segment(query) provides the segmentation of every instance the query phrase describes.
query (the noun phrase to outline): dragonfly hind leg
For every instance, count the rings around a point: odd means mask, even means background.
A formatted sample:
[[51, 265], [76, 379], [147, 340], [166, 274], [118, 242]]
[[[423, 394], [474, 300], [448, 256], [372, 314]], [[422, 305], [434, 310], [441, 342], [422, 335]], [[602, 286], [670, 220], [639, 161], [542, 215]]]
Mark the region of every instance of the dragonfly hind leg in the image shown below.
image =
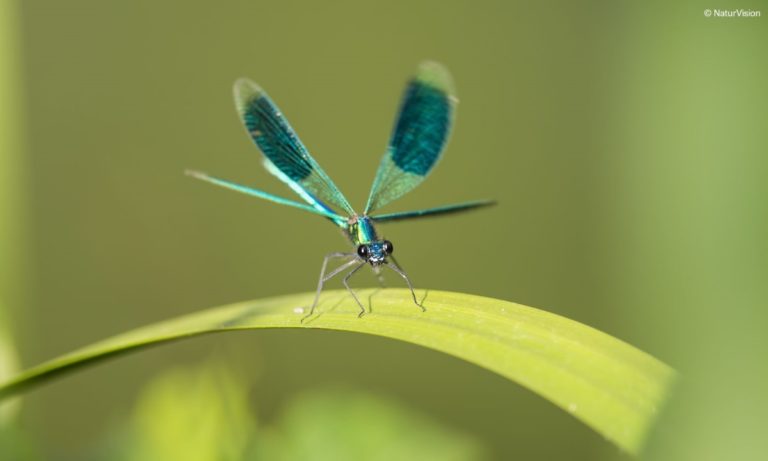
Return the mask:
[[[334, 252], [325, 256], [322, 264], [317, 288], [314, 300], [307, 315], [302, 318], [301, 322], [312, 316], [317, 305], [324, 285], [330, 279], [348, 268], [358, 260], [358, 257], [356, 253]], [[328, 263], [331, 259], [336, 259], [339, 258], [351, 258], [351, 260], [338, 267], [326, 275], [326, 271]]]

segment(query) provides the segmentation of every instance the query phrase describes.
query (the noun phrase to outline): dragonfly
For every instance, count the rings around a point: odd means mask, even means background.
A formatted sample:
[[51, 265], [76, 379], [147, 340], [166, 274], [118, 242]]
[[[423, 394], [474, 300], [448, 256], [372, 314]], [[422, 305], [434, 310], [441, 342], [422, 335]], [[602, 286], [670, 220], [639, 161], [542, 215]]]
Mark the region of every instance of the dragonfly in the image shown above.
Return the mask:
[[[303, 203], [196, 171], [186, 171], [190, 176], [222, 187], [283, 205], [289, 206], [322, 216], [340, 228], [352, 244], [352, 251], [330, 253], [324, 257], [314, 300], [305, 319], [313, 315], [325, 283], [344, 272], [343, 283], [360, 308], [359, 318], [366, 314], [366, 308], [349, 284], [349, 279], [364, 266], [370, 265], [380, 281], [382, 268], [389, 268], [405, 281], [417, 306], [426, 311], [422, 303], [417, 299], [411, 279], [394, 258], [394, 247], [391, 241], [381, 238], [376, 229], [377, 224], [463, 212], [495, 204], [494, 200], [478, 200], [411, 211], [377, 214], [373, 213], [404, 195], [420, 184], [434, 168], [441, 157], [451, 132], [457, 100], [451, 75], [443, 65], [429, 61], [422, 63], [406, 85], [389, 143], [376, 174], [366, 205], [362, 213], [357, 213], [345, 197], [304, 146], [282, 113], [260, 86], [245, 78], [237, 80], [234, 86], [236, 108], [249, 136], [264, 155], [263, 164], [268, 171], [286, 184], [302, 199]], [[343, 263], [328, 272], [328, 262], [338, 259]]]

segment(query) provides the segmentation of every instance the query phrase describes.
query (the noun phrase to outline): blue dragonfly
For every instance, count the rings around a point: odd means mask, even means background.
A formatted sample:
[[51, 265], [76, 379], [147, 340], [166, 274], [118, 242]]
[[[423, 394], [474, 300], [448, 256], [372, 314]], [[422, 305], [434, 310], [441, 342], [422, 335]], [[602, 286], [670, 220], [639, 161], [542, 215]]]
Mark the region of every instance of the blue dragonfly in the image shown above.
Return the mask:
[[[357, 213], [330, 178], [308, 152], [278, 108], [260, 87], [248, 79], [239, 79], [234, 86], [236, 107], [248, 134], [264, 155], [263, 164], [267, 170], [289, 186], [306, 203], [301, 203], [196, 171], [187, 171], [188, 175], [228, 189], [323, 216], [342, 229], [356, 251], [330, 253], [324, 257], [314, 300], [305, 319], [313, 315], [325, 282], [347, 270], [342, 282], [360, 307], [359, 317], [366, 313], [365, 307], [349, 284], [349, 279], [365, 265], [370, 265], [378, 277], [385, 266], [404, 279], [410, 289], [414, 303], [425, 312], [424, 306], [417, 299], [411, 280], [393, 256], [394, 246], [389, 240], [381, 239], [374, 224], [462, 212], [494, 204], [493, 200], [479, 200], [419, 210], [381, 214], [372, 213], [409, 192], [422, 182], [440, 159], [450, 133], [456, 102], [452, 78], [446, 68], [436, 62], [423, 62], [406, 87], [391, 138], [376, 175], [363, 213]], [[328, 272], [328, 262], [333, 259], [342, 259], [344, 263]]]

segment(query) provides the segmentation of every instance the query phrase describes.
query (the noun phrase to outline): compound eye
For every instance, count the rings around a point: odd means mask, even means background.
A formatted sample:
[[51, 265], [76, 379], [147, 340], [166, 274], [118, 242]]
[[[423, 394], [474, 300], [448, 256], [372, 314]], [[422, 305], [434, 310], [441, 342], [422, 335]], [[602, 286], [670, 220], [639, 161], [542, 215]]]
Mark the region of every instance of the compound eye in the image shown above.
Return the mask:
[[390, 241], [386, 240], [383, 243], [383, 248], [386, 254], [388, 255], [392, 254], [394, 249], [393, 245]]
[[364, 245], [359, 245], [357, 249], [357, 253], [362, 259], [367, 260], [369, 256], [369, 251], [368, 246], [363, 244]]

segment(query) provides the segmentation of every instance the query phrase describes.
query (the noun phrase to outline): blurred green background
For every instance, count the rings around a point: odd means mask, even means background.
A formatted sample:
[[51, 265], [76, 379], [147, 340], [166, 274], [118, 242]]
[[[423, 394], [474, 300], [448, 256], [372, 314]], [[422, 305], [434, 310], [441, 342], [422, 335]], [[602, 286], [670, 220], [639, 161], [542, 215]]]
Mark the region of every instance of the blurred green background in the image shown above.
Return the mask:
[[[287, 196], [291, 193], [261, 168], [259, 152], [245, 136], [233, 108], [231, 86], [236, 77], [249, 76], [269, 91], [313, 154], [357, 208], [363, 204], [390, 131], [403, 84], [423, 58], [442, 61], [454, 74], [460, 101], [456, 125], [445, 158], [427, 182], [387, 210], [403, 210], [478, 198], [497, 198], [498, 207], [464, 216], [385, 226], [381, 232], [395, 243], [400, 261], [419, 287], [476, 293], [540, 307], [601, 329], [659, 357], [682, 372], [681, 386], [650, 441], [648, 459], [766, 459], [768, 284], [767, 146], [768, 8], [757, 18], [706, 18], [705, 8], [765, 8], [761, 2], [543, 2], [535, 4], [495, 1], [300, 2], [296, 1], [136, 2], [2, 0], [2, 217], [0, 322], [25, 367], [139, 325], [228, 302], [313, 289], [323, 254], [346, 248], [344, 239], [323, 219], [204, 185], [182, 175], [185, 168], [195, 168]], [[338, 393], [370, 410], [372, 427], [416, 428], [411, 454], [452, 441], [458, 459], [627, 459], [613, 446], [553, 405], [500, 377], [445, 355], [384, 339], [332, 332], [277, 331], [216, 335], [150, 350], [72, 375], [29, 394], [2, 447], [46, 459], [104, 459], [106, 451], [145, 460], [163, 451], [127, 453], [157, 436], [145, 415], [208, 422], [222, 405], [239, 409], [221, 420], [233, 427], [226, 442], [238, 457], [250, 432], [275, 436], [263, 445], [266, 459], [303, 459], [274, 447], [303, 447], [301, 425], [327, 427], [327, 413], [347, 415], [350, 428], [367, 424]], [[169, 437], [200, 442], [195, 424]], [[202, 382], [174, 407], [175, 389]], [[296, 417], [297, 400], [317, 412]], [[371, 276], [360, 276], [358, 286], [373, 285]]]

